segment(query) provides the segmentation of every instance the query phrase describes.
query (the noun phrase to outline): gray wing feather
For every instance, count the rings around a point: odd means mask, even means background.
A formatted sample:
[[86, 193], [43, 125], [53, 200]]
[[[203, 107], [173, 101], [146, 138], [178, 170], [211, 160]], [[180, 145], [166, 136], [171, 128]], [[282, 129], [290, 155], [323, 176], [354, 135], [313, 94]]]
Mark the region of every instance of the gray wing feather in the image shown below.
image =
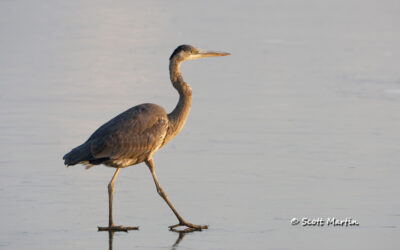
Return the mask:
[[80, 163], [87, 164], [98, 164], [109, 160], [130, 159], [137, 163], [143, 161], [162, 145], [168, 128], [168, 118], [164, 109], [158, 105], [152, 104], [143, 104], [134, 107], [120, 114], [103, 125], [94, 132], [85, 143], [73, 149], [63, 157], [67, 166]]
[[90, 151], [93, 157], [97, 159], [102, 158], [118, 159], [123, 158], [134, 158], [150, 152], [158, 148], [161, 144], [165, 136], [168, 126], [168, 122], [165, 110], [160, 106], [153, 104], [142, 104], [132, 108], [119, 115], [103, 125], [91, 135], [87, 142], [90, 143]]

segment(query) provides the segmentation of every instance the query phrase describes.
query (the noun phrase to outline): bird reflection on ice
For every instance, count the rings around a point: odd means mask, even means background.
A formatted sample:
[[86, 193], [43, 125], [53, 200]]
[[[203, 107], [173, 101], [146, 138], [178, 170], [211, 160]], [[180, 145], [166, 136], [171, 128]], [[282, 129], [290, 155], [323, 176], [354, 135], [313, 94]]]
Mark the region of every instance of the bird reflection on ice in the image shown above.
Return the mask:
[[[176, 250], [178, 247], [181, 241], [182, 241], [186, 234], [194, 232], [195, 231], [182, 231], [170, 230], [178, 234], [178, 237], [171, 247], [171, 250]], [[112, 250], [113, 248], [113, 240], [114, 234], [117, 232], [113, 231], [108, 231], [109, 241], [108, 240], [109, 246], [109, 250]]]

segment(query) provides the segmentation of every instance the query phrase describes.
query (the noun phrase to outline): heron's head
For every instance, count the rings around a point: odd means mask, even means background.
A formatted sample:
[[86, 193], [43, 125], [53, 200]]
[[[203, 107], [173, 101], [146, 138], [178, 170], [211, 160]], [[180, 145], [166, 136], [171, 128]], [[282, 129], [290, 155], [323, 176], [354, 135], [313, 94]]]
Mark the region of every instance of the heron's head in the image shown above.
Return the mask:
[[205, 51], [190, 45], [180, 45], [180, 46], [176, 48], [170, 57], [170, 60], [181, 61], [190, 60], [208, 57], [225, 56], [230, 55], [230, 53], [214, 51]]

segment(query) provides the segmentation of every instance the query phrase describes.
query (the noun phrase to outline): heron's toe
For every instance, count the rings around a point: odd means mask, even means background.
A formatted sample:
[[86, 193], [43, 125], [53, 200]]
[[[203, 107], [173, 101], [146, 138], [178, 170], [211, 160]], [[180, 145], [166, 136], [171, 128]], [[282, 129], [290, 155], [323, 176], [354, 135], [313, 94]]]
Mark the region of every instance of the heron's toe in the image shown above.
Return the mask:
[[111, 225], [113, 226], [104, 227], [100, 227], [99, 225], [98, 230], [99, 231], [122, 231], [127, 232], [131, 230], [139, 230], [139, 227], [126, 227], [121, 225], [119, 226]]
[[[189, 232], [198, 231], [202, 231], [202, 229], [208, 229], [208, 225], [197, 225], [185, 222], [182, 222], [175, 225], [169, 226], [169, 228], [171, 231], [180, 232]], [[177, 229], [177, 227], [181, 227], [179, 226], [185, 227], [187, 228], [181, 229]]]

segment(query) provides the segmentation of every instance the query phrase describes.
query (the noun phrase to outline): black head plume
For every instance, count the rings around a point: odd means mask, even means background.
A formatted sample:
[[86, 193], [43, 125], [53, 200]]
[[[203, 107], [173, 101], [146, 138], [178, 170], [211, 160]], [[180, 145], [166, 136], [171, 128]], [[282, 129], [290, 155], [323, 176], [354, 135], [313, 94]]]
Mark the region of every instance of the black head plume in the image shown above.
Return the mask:
[[188, 52], [188, 53], [196, 51], [196, 48], [190, 45], [181, 45], [177, 47], [172, 54], [169, 59], [171, 60], [171, 59], [182, 51]]

